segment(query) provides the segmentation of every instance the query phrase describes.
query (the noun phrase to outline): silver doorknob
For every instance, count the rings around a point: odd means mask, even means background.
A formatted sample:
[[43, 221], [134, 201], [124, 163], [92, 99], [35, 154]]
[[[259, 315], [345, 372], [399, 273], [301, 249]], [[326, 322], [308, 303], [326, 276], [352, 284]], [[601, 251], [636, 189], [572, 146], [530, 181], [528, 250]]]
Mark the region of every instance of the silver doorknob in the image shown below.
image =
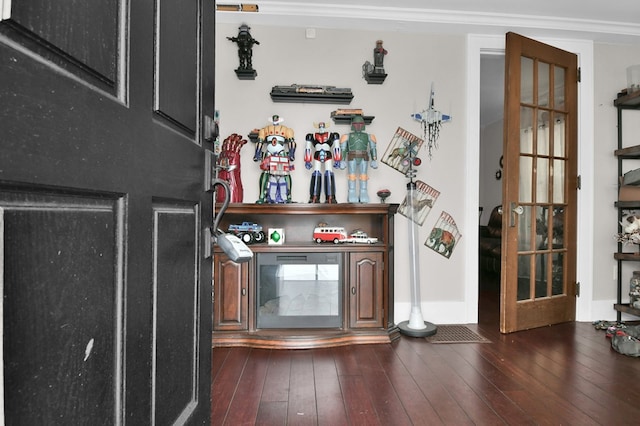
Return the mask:
[[516, 217], [516, 215], [522, 215], [524, 212], [524, 208], [516, 203], [511, 201], [510, 205], [510, 209], [511, 211], [509, 225], [511, 227], [515, 227]]

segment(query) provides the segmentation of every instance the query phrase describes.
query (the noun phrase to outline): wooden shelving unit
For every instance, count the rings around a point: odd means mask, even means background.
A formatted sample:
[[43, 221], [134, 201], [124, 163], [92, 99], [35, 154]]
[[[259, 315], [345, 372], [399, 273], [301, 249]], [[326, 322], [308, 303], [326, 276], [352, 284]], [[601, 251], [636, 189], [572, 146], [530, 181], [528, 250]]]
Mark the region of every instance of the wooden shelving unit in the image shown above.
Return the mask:
[[[629, 94], [620, 93], [614, 101], [614, 105], [617, 109], [617, 125], [618, 133], [617, 138], [618, 142], [618, 146], [614, 153], [618, 161], [618, 175], [622, 177], [623, 171], [623, 164], [624, 160], [636, 160], [640, 159], [640, 145], [625, 146], [622, 131], [624, 110], [636, 110], [640, 111], [640, 90]], [[613, 307], [617, 312], [617, 320], [621, 322], [621, 314], [625, 313], [640, 317], [640, 309], [635, 308], [626, 303], [622, 303], [623, 297], [623, 288], [629, 289], [628, 284], [625, 286], [622, 280], [622, 262], [640, 262], [640, 252], [623, 252], [624, 247], [622, 243], [618, 243], [618, 251], [613, 255], [618, 264], [617, 279], [617, 300]], [[614, 204], [618, 211], [618, 222], [620, 223], [623, 217], [624, 211], [636, 210], [640, 210], [640, 199], [636, 201], [618, 201]], [[622, 231], [621, 225], [618, 225], [618, 232]]]
[[[269, 228], [281, 228], [286, 231], [283, 245], [253, 244], [249, 246], [254, 252], [254, 259], [246, 263], [234, 264], [220, 250], [214, 250], [213, 282], [214, 330], [212, 337], [212, 346], [239, 346], [286, 349], [324, 347], [370, 343], [388, 343], [400, 337], [399, 330], [393, 322], [394, 236], [394, 217], [399, 204], [321, 204], [294, 203], [290, 204], [230, 204], [218, 226], [225, 231], [230, 224], [252, 222], [261, 225], [266, 233]], [[342, 323], [339, 328], [261, 329], [257, 327], [257, 274], [258, 262], [256, 258], [261, 253], [307, 253], [325, 252], [338, 253], [344, 264], [341, 311]], [[335, 244], [330, 242], [318, 244], [313, 241], [313, 229], [321, 223], [344, 227], [347, 232], [359, 229], [378, 239], [378, 243], [368, 244], [345, 243]]]

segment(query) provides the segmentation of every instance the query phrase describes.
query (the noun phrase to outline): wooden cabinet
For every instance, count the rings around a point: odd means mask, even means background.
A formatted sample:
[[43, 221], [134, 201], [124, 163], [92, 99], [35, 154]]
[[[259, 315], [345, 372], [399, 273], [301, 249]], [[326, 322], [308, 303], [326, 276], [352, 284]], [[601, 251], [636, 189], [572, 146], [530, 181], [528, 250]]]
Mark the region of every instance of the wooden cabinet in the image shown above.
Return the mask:
[[366, 253], [350, 253], [349, 258], [349, 291], [350, 295], [349, 310], [349, 326], [352, 328], [374, 328], [383, 326], [383, 253], [379, 252], [370, 252]]
[[238, 264], [233, 262], [225, 255], [221, 253], [214, 256], [214, 281], [217, 285], [213, 289], [213, 306], [214, 320], [213, 325], [215, 330], [248, 330], [248, 312], [249, 308], [248, 285], [248, 264], [244, 263]]
[[[255, 255], [251, 261], [240, 264], [232, 263], [220, 249], [214, 249], [213, 296], [213, 346], [241, 346], [271, 348], [301, 348], [324, 347], [365, 343], [387, 343], [398, 338], [400, 334], [393, 321], [394, 231], [394, 216], [398, 208], [398, 204], [283, 204], [269, 205], [247, 204], [230, 204], [219, 224], [220, 229], [227, 230], [229, 225], [250, 222], [261, 225], [265, 233], [274, 228], [283, 229], [285, 238], [283, 245], [271, 245], [264, 243], [249, 245]], [[275, 328], [258, 328], [259, 291], [258, 286], [258, 259], [268, 253], [281, 254], [284, 258], [292, 253], [335, 253], [341, 260], [343, 267], [338, 307], [341, 320], [339, 327]], [[366, 232], [369, 236], [378, 238], [378, 242], [372, 244], [346, 243], [335, 244], [330, 242], [319, 244], [313, 241], [313, 229], [321, 223], [343, 227], [349, 233], [357, 229]]]
[[[624, 166], [624, 160], [635, 160], [635, 164], [640, 158], [640, 145], [636, 145], [630, 146], [625, 143], [623, 136], [623, 115], [625, 110], [633, 110], [638, 111], [632, 115], [640, 114], [640, 90], [632, 93], [619, 96], [614, 102], [617, 109], [618, 148], [614, 153], [618, 162], [618, 173], [621, 177], [626, 170]], [[629, 292], [629, 283], [630, 275], [623, 275], [623, 262], [640, 262], [640, 254], [637, 246], [633, 245], [626, 246], [622, 243], [618, 243], [618, 251], [613, 255], [617, 262], [617, 300], [613, 307], [617, 312], [617, 320], [621, 322], [621, 316], [622, 312], [638, 316], [640, 316], [640, 309], [635, 308], [628, 303], [623, 303]], [[637, 189], [638, 197], [632, 196], [621, 199], [614, 204], [618, 211], [618, 223], [620, 224], [625, 213], [631, 211], [635, 211], [640, 210], [640, 188]], [[622, 232], [622, 228], [619, 224], [617, 232]], [[637, 265], [640, 270], [640, 263]]]

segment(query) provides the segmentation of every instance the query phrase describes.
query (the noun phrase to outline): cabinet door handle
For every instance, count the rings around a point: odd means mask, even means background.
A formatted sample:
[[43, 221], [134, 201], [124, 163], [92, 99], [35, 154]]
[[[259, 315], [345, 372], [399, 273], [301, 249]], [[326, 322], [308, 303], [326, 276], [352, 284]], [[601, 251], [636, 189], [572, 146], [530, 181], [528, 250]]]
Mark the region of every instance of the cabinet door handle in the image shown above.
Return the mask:
[[241, 293], [242, 296], [246, 296], [246, 288], [242, 288]]
[[351, 290], [352, 295], [355, 295], [356, 293], [356, 288], [354, 287], [352, 287]]

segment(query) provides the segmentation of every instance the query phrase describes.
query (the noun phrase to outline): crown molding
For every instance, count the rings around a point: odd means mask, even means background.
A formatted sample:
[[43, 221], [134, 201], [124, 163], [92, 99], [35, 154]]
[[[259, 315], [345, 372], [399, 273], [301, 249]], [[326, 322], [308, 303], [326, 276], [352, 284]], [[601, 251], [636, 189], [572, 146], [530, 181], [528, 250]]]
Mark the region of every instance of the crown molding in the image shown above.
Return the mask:
[[365, 6], [335, 4], [330, 5], [313, 3], [267, 2], [263, 4], [258, 3], [259, 9], [258, 13], [226, 12], [217, 12], [217, 21], [221, 23], [232, 23], [249, 22], [255, 25], [273, 25], [283, 27], [339, 28], [378, 31], [422, 32], [497, 34], [503, 34], [507, 31], [527, 29], [531, 32], [553, 36], [559, 34], [569, 38], [637, 42], [640, 37], [640, 23], [535, 15], [529, 15], [510, 13], [492, 13], [473, 11]]

